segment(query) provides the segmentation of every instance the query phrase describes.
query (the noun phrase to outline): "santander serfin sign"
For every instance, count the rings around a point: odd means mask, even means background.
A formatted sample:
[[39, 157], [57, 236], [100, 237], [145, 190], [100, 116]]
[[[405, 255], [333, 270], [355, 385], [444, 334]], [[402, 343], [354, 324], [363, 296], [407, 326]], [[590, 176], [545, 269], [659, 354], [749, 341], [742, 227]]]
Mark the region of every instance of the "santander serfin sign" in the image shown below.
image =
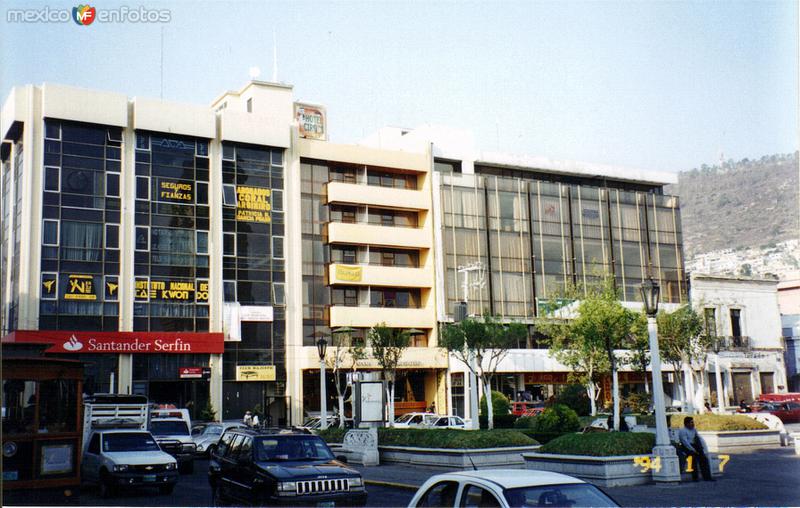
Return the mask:
[[166, 332], [96, 332], [74, 331], [40, 331], [18, 330], [3, 338], [3, 342], [22, 343], [51, 344], [45, 353], [96, 353], [181, 354], [204, 353], [220, 354], [224, 352], [224, 333]]

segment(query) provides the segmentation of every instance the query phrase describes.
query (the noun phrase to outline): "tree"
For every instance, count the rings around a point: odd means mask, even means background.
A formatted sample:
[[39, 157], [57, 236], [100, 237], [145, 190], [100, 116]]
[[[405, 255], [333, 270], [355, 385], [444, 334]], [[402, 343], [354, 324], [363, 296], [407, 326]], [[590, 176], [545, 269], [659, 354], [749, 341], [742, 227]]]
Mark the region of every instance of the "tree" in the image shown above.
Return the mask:
[[394, 426], [394, 396], [396, 373], [397, 366], [404, 351], [410, 344], [410, 334], [406, 330], [388, 327], [384, 322], [370, 329], [368, 335], [373, 357], [382, 368], [384, 378], [387, 382], [388, 413], [389, 425]]
[[334, 330], [332, 334], [332, 344], [328, 349], [329, 353], [327, 356], [326, 362], [333, 375], [337, 394], [339, 417], [339, 427], [344, 429], [345, 423], [345, 399], [348, 393], [349, 387], [343, 374], [349, 370], [356, 373], [357, 367], [357, 362], [367, 357], [362, 344], [353, 343], [351, 334], [353, 330], [349, 328], [343, 328], [338, 330]]
[[[466, 365], [469, 370], [481, 380], [484, 388], [487, 406], [488, 429], [494, 429], [494, 423], [491, 390], [491, 381], [500, 363], [506, 356], [509, 350], [517, 345], [519, 341], [527, 338], [528, 331], [526, 326], [520, 323], [513, 323], [503, 324], [495, 318], [487, 314], [480, 318], [471, 317], [455, 324], [447, 324], [442, 328], [441, 339], [439, 345]], [[472, 417], [477, 418], [478, 414]]]
[[658, 323], [659, 347], [663, 360], [671, 364], [677, 377], [683, 378], [683, 383], [679, 383], [679, 390], [684, 403], [688, 403], [687, 411], [694, 412], [694, 391], [693, 387], [695, 379], [693, 364], [704, 360], [713, 338], [705, 333], [702, 318], [690, 305], [684, 304], [673, 312], [669, 313], [662, 311], [657, 316]]
[[[587, 287], [577, 308], [575, 317], [563, 324], [560, 331], [551, 346], [557, 357], [561, 356], [582, 364], [587, 367], [587, 376], [593, 367], [602, 365], [600, 357], [610, 371], [612, 376], [613, 421], [615, 429], [619, 430], [619, 390], [618, 371], [620, 360], [616, 351], [627, 348], [633, 341], [633, 337], [638, 335], [640, 326], [638, 314], [624, 307], [619, 300], [614, 277], [604, 277], [600, 282]], [[577, 358], [582, 355], [590, 358]]]
[[638, 314], [631, 330], [631, 339], [628, 345], [628, 351], [624, 354], [625, 361], [636, 372], [640, 372], [643, 374], [646, 393], [650, 393], [649, 386], [647, 379], [647, 369], [649, 365], [650, 359], [649, 339], [647, 327], [647, 320], [646, 316], [643, 312]]

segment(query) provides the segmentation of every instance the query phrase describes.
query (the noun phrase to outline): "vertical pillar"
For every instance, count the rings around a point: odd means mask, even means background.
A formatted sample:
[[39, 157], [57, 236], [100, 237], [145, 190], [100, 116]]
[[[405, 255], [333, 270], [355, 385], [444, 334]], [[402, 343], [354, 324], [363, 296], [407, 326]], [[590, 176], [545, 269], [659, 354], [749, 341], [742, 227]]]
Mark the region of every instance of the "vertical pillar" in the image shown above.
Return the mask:
[[209, 396], [212, 410], [215, 412], [216, 417], [219, 421], [223, 421], [223, 354], [211, 354], [209, 357], [209, 365], [211, 372], [209, 383]]
[[118, 363], [118, 374], [116, 384], [116, 393], [125, 394], [132, 394], [132, 374], [133, 354], [119, 354]]

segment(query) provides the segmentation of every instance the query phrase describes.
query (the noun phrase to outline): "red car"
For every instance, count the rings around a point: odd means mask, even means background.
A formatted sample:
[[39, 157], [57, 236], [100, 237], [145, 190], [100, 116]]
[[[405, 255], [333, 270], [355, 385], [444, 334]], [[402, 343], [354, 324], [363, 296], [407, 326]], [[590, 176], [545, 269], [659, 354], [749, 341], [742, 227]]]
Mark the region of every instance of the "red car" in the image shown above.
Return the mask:
[[784, 423], [800, 423], [800, 402], [791, 401], [782, 403], [775, 404], [776, 409], [768, 412], [776, 416]]
[[539, 403], [529, 402], [512, 402], [512, 414], [516, 416], [533, 416], [545, 410], [544, 404], [540, 402]]

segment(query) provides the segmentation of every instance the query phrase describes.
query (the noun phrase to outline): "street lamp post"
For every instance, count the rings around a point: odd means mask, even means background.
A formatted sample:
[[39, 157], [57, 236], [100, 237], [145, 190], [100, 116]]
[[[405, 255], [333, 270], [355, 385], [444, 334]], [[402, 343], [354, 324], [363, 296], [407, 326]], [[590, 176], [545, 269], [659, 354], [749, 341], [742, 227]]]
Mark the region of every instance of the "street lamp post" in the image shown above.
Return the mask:
[[326, 382], [326, 366], [325, 362], [327, 346], [328, 344], [324, 337], [316, 341], [320, 362], [320, 394], [321, 404], [320, 419], [321, 417], [320, 428], [323, 430], [327, 429], [328, 425], [327, 418], [327, 405]]
[[660, 459], [661, 468], [653, 468], [653, 479], [658, 483], [673, 483], [680, 482], [680, 475], [679, 462], [675, 449], [670, 443], [666, 418], [660, 355], [658, 341], [656, 317], [658, 310], [660, 287], [649, 277], [642, 284], [640, 289], [643, 303], [647, 314], [649, 343], [651, 354], [651, 368], [653, 380], [653, 398], [656, 420], [656, 444], [653, 450], [654, 457]]

